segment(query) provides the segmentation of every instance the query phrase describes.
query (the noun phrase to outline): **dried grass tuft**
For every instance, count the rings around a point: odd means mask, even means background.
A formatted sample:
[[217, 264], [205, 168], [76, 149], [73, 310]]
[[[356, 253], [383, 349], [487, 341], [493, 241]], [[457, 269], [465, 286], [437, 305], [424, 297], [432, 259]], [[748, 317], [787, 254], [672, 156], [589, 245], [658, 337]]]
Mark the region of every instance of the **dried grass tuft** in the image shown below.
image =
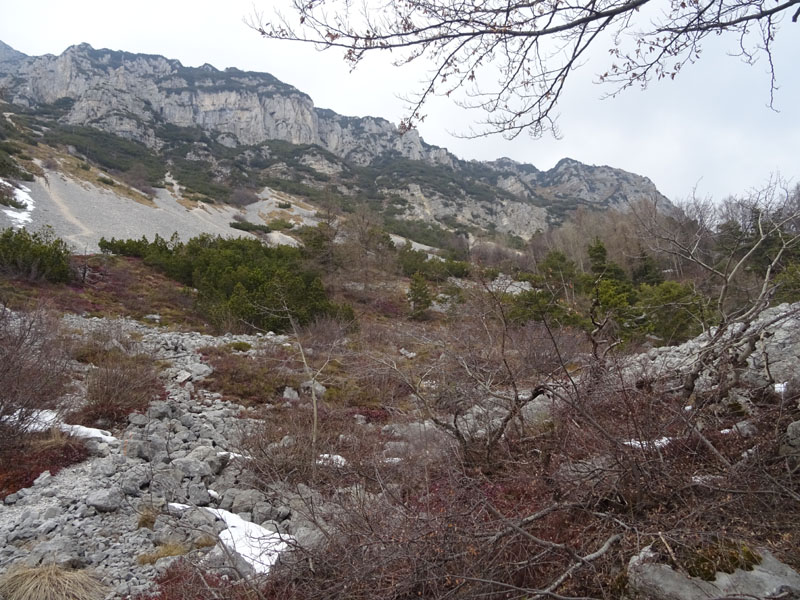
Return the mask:
[[137, 563], [141, 565], [150, 564], [155, 564], [159, 559], [168, 557], [184, 555], [190, 550], [188, 547], [182, 544], [172, 543], [169, 543], [158, 546], [154, 552], [141, 554], [137, 558]]
[[102, 600], [110, 590], [89, 571], [65, 569], [57, 565], [44, 565], [35, 567], [13, 567], [0, 578], [0, 597], [6, 600]]

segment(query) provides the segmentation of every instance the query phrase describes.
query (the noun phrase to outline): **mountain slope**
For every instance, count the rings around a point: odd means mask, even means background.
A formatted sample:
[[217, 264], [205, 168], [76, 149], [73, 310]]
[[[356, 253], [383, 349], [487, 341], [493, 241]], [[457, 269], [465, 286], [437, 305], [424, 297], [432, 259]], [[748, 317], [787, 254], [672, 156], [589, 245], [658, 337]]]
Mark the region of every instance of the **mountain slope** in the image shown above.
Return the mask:
[[62, 143], [85, 154], [97, 141], [88, 126], [145, 145], [136, 155], [152, 154], [147, 177], [151, 184], [159, 184], [158, 165], [166, 165], [180, 183], [206, 199], [227, 200], [238, 187], [254, 190], [267, 186], [304, 196], [312, 201], [323, 196], [338, 198], [342, 202], [366, 202], [390, 218], [432, 221], [449, 227], [496, 231], [526, 238], [565, 218], [579, 206], [601, 209], [647, 200], [671, 207], [649, 179], [609, 167], [591, 167], [566, 158], [547, 172], [503, 158], [489, 163], [461, 160], [443, 149], [426, 144], [414, 130], [401, 135], [393, 124], [376, 117], [347, 117], [316, 107], [308, 95], [266, 73], [246, 72], [231, 68], [221, 71], [208, 64], [193, 69], [165, 57], [99, 49], [82, 43], [57, 56], [28, 57], [4, 45], [0, 47], [0, 86], [9, 102], [45, 121], [38, 125], [51, 135], [50, 143]]

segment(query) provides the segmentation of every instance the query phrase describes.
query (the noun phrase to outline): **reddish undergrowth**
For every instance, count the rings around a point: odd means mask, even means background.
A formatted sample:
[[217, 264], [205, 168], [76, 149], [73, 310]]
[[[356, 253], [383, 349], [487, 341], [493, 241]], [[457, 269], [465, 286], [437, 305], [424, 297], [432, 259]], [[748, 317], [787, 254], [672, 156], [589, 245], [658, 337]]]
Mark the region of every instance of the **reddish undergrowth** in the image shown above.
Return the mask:
[[140, 594], [128, 600], [216, 600], [223, 597], [228, 600], [252, 600], [264, 598], [256, 588], [241, 581], [235, 582], [216, 574], [201, 570], [184, 561], [180, 560], [174, 563], [161, 575], [155, 581], [155, 589], [145, 594]]
[[92, 255], [72, 257], [72, 265], [76, 278], [68, 285], [30, 282], [21, 280], [0, 281], [0, 290], [13, 308], [30, 307], [43, 298], [55, 310], [79, 314], [86, 313], [102, 316], [132, 316], [137, 319], [149, 314], [160, 314], [162, 323], [198, 331], [207, 331], [207, 324], [194, 309], [194, 297], [181, 286], [143, 263], [140, 259], [125, 257]]
[[17, 446], [7, 449], [0, 457], [0, 499], [32, 485], [35, 479], [44, 471], [48, 471], [53, 475], [66, 467], [84, 460], [88, 457], [88, 451], [80, 440], [56, 434], [46, 433], [37, 433], [22, 439]]

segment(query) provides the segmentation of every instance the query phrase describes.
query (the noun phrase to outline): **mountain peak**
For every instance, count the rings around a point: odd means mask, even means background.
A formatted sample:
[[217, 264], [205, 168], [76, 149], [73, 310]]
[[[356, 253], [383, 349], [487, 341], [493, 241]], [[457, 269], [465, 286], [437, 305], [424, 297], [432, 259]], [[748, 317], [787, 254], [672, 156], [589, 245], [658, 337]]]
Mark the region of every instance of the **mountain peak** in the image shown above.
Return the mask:
[[[348, 117], [315, 106], [310, 96], [270, 75], [228, 67], [223, 72], [207, 62], [199, 67], [185, 67], [178, 61], [159, 56], [95, 48], [85, 43], [68, 48], [61, 56], [21, 57], [12, 64], [0, 62], [0, 83], [11, 103], [31, 108], [56, 107], [55, 115], [62, 124], [88, 126], [147, 145], [152, 153], [173, 152], [165, 161], [201, 162], [212, 177], [242, 181], [250, 164], [269, 171], [260, 180], [295, 182], [279, 184], [288, 189], [299, 183], [309, 196], [323, 188], [348, 189], [346, 194], [397, 203], [392, 210], [405, 218], [487, 228], [524, 237], [562, 219], [579, 205], [606, 208], [649, 198], [663, 198], [648, 179], [608, 167], [592, 167], [566, 157], [547, 173], [505, 157], [489, 162], [461, 160], [445, 149], [424, 143], [415, 129], [402, 135], [396, 126], [382, 117]], [[232, 164], [223, 164], [228, 154], [240, 156]], [[173, 146], [184, 148], [178, 157]]]
[[24, 60], [28, 56], [23, 53], [18, 51], [9, 45], [1, 41], [0, 42], [0, 62], [8, 63], [12, 62], [16, 62]]
[[554, 168], [556, 170], [573, 166], [586, 166], [584, 163], [568, 157], [564, 157], [558, 161]]

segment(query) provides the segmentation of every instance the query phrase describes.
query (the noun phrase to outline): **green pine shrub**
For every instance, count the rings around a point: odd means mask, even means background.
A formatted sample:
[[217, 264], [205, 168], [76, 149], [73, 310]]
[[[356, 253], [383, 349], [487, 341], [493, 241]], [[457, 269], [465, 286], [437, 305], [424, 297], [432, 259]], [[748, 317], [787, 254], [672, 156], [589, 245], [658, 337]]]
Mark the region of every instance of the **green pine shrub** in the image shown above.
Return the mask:
[[18, 277], [33, 281], [47, 281], [55, 283], [66, 283], [71, 279], [72, 273], [69, 260], [70, 252], [68, 245], [53, 234], [52, 229], [48, 228], [33, 232], [23, 229], [16, 230], [9, 228], [0, 232], [0, 272], [13, 277]]
[[171, 278], [197, 290], [197, 306], [202, 313], [218, 330], [237, 331], [268, 330], [279, 332], [290, 328], [290, 317], [299, 325], [305, 325], [321, 315], [348, 320], [353, 318], [352, 309], [330, 302], [318, 274], [308, 267], [301, 250], [285, 246], [271, 248], [254, 239], [228, 239], [203, 235], [183, 243], [175, 235], [168, 241], [158, 235], [151, 243], [146, 240], [100, 240], [99, 247], [105, 252], [140, 257], [147, 264], [155, 267]]

